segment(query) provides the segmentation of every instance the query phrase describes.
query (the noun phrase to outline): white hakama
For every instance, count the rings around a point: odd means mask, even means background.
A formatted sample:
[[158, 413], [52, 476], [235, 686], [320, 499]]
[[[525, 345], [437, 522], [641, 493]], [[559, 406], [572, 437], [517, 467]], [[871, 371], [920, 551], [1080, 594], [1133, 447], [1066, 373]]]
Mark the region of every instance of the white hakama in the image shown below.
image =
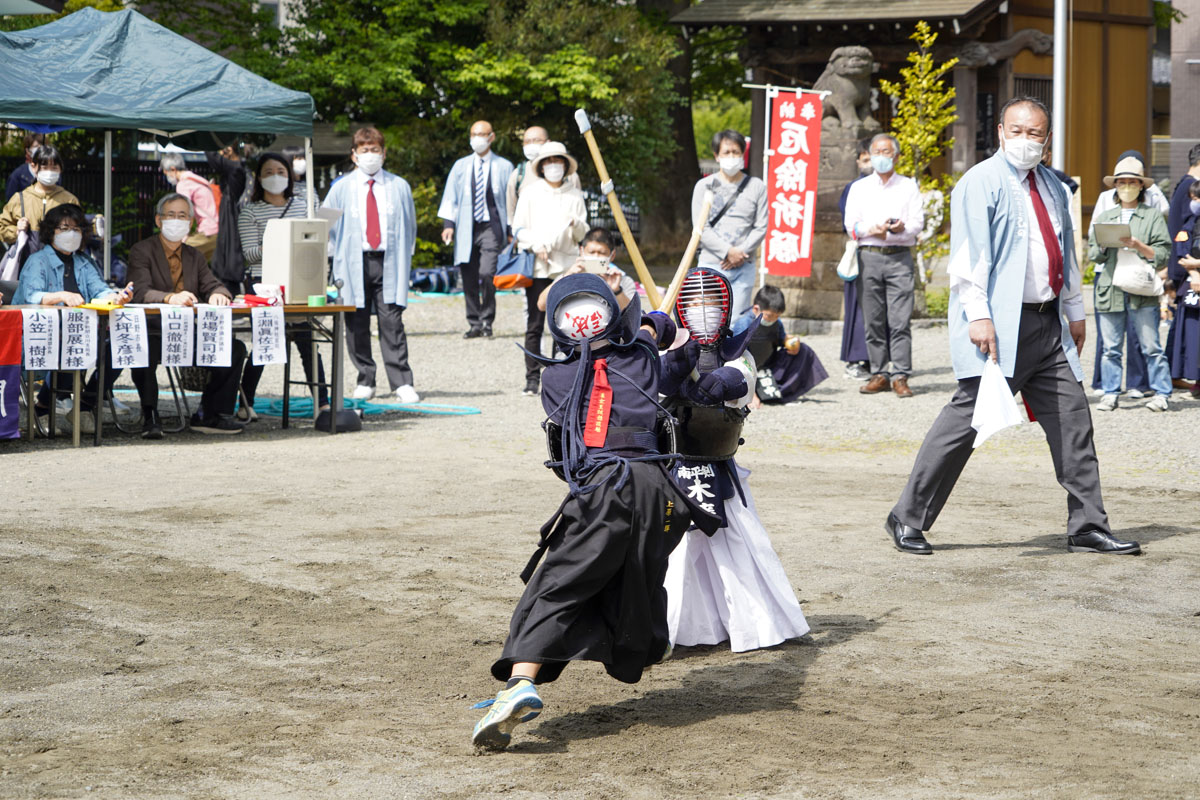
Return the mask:
[[711, 537], [694, 528], [688, 531], [671, 555], [665, 581], [668, 599], [667, 617], [672, 644], [678, 646], [709, 645], [729, 640], [732, 651], [740, 652], [772, 646], [808, 633], [809, 627], [782, 566], [758, 517], [746, 479], [751, 472], [734, 464], [748, 505], [744, 506], [736, 492], [727, 500], [725, 509], [728, 525]]

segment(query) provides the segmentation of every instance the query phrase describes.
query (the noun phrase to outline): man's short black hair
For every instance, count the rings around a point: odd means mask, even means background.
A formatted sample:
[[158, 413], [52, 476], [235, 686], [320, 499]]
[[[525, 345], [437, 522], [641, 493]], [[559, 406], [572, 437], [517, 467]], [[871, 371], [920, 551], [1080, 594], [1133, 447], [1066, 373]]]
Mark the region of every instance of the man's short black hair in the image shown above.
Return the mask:
[[765, 285], [759, 289], [754, 298], [754, 304], [757, 305], [760, 311], [770, 311], [781, 314], [786, 310], [786, 304], [784, 296], [782, 292], [778, 287], [771, 285]]
[[67, 203], [56, 206], [50, 209], [43, 218], [39, 226], [38, 233], [41, 242], [48, 244], [52, 242], [57, 228], [64, 219], [70, 219], [74, 221], [86, 238], [89, 226], [83, 210], [79, 205]]
[[872, 137], [865, 137], [857, 141], [857, 156], [869, 154], [872, 140]]
[[1041, 111], [1044, 114], [1047, 121], [1047, 134], [1052, 130], [1052, 120], [1050, 112], [1046, 105], [1039, 99], [1029, 96], [1017, 96], [1007, 101], [1000, 110], [998, 118], [1002, 127], [1003, 126], [1007, 111], [1012, 107], [1020, 105], [1030, 105]]
[[723, 141], [728, 140], [732, 142], [744, 153], [746, 146], [746, 141], [744, 136], [736, 130], [730, 129], [725, 129], [714, 134], [711, 140], [711, 149], [714, 154], [719, 153]]
[[1188, 156], [1189, 167], [1194, 167], [1200, 165], [1200, 144], [1196, 144], [1189, 149]]
[[1200, 181], [1193, 181], [1189, 186], [1189, 195], [1194, 199], [1200, 199]]
[[602, 227], [594, 227], [589, 230], [580, 242], [580, 248], [591, 242], [596, 242], [604, 245], [609, 249], [610, 253], [616, 251], [616, 244], [612, 233], [609, 229]]

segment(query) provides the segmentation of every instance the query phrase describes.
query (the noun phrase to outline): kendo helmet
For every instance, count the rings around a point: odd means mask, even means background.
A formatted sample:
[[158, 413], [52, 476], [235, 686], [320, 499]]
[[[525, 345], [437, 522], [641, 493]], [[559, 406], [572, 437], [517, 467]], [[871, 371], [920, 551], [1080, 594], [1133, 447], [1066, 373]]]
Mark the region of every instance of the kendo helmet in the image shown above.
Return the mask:
[[689, 272], [682, 283], [675, 308], [679, 322], [701, 346], [711, 346], [719, 340], [722, 334], [729, 331], [732, 299], [730, 283], [726, 277], [713, 269], [702, 267]]
[[615, 297], [605, 281], [597, 275], [586, 273], [579, 273], [563, 277], [552, 285], [547, 300], [547, 321], [551, 334], [558, 343], [569, 348], [574, 348], [586, 342], [612, 338], [620, 327], [621, 309]]

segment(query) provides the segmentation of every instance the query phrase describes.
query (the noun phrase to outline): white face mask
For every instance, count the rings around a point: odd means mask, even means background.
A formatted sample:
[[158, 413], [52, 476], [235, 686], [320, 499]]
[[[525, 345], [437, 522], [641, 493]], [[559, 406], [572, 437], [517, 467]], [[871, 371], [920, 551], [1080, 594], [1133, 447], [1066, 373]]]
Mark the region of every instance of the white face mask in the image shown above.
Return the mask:
[[1200, 215], [1200, 199], [1190, 200], [1190, 206], [1189, 206], [1191, 214], [1196, 215]]
[[288, 176], [278, 175], [271, 175], [261, 179], [260, 183], [265, 191], [274, 194], [281, 194], [287, 189], [289, 181]]
[[37, 172], [37, 180], [43, 185], [48, 187], [56, 185], [59, 181], [61, 173], [59, 171], [44, 169]]
[[292, 163], [292, 167], [293, 173], [297, 178], [302, 177], [306, 174], [306, 159], [295, 159]]
[[525, 144], [523, 147], [523, 153], [527, 161], [532, 161], [536, 159], [539, 154], [542, 145], [534, 143], [535, 144]]
[[1022, 170], [1032, 170], [1040, 163], [1043, 155], [1045, 144], [1028, 138], [1008, 138], [1001, 134], [1001, 140], [1005, 157], [1013, 167]]
[[56, 232], [54, 236], [53, 243], [54, 247], [58, 250], [65, 253], [73, 253], [79, 249], [82, 243], [82, 232], [77, 230], [64, 232]]
[[179, 242], [186, 238], [191, 228], [191, 221], [183, 219], [164, 219], [161, 224], [161, 231], [164, 238], [171, 242]]
[[741, 171], [743, 164], [743, 158], [736, 156], [718, 158], [718, 163], [721, 170], [726, 176], [732, 176]]
[[555, 183], [561, 182], [565, 174], [565, 166], [556, 163], [554, 164], [547, 164], [542, 167], [543, 176], [548, 182]]
[[489, 137], [485, 136], [470, 136], [470, 147], [476, 154], [483, 155], [490, 147]]
[[684, 325], [693, 336], [699, 339], [711, 339], [717, 335], [725, 321], [725, 312], [720, 306], [696, 304], [684, 307], [680, 311], [682, 320]]
[[356, 157], [359, 168], [368, 175], [373, 175], [379, 171], [382, 167], [384, 158], [381, 153], [357, 153]]

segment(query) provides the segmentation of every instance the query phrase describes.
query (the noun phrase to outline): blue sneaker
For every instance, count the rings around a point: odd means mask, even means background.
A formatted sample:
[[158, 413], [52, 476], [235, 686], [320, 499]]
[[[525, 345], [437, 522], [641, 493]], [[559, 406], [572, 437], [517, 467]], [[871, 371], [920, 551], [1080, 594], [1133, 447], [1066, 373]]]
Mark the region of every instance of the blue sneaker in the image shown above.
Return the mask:
[[475, 708], [490, 707], [488, 713], [475, 725], [472, 741], [475, 746], [491, 750], [502, 750], [511, 742], [511, 732], [518, 724], [530, 721], [539, 715], [543, 707], [543, 703], [533, 683], [523, 679], [511, 688], [500, 691], [494, 699], [477, 704]]

